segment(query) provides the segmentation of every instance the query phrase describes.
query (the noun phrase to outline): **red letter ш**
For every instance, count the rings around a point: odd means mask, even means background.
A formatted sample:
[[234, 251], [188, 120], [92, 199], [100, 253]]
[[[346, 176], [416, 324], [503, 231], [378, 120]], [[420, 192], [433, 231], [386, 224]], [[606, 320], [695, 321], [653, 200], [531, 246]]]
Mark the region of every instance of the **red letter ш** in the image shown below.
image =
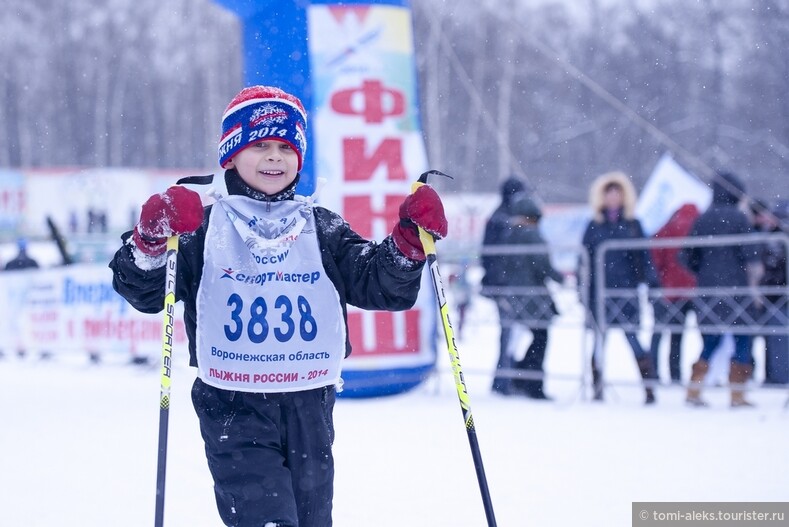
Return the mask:
[[[362, 313], [354, 312], [348, 314], [349, 337], [354, 350], [359, 350], [363, 356], [409, 354], [418, 354], [420, 347], [420, 311], [415, 309], [400, 313], [384, 312], [374, 312], [374, 327], [366, 327], [362, 320]], [[405, 340], [401, 346], [396, 343], [394, 316], [404, 316], [405, 328], [404, 334]], [[373, 331], [375, 345], [373, 349], [365, 348], [363, 344], [365, 340], [361, 332]]]

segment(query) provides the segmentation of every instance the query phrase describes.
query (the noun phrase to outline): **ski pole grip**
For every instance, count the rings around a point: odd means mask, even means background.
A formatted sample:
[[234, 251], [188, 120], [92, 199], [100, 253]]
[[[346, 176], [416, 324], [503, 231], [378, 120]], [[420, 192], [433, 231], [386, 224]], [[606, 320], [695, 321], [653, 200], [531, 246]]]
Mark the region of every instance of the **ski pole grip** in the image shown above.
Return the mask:
[[[417, 226], [420, 241], [422, 245], [425, 255], [435, 255], [436, 253], [435, 241], [432, 235], [421, 227]], [[415, 193], [417, 189], [426, 184], [425, 182], [417, 181], [411, 185], [411, 194]]]

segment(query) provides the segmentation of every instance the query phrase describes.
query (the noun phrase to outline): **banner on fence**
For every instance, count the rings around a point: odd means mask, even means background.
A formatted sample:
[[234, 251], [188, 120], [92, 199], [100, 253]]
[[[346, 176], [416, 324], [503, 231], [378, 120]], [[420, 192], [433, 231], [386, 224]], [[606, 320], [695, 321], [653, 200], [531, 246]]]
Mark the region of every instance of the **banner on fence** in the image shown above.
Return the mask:
[[[112, 271], [105, 265], [74, 265], [52, 269], [37, 269], [0, 273], [0, 330], [4, 336], [4, 343], [13, 349], [40, 352], [56, 355], [61, 353], [84, 352], [91, 354], [115, 353], [156, 357], [161, 352], [162, 338], [162, 316], [158, 314], [143, 314], [133, 309], [112, 287]], [[176, 328], [176, 344], [186, 353], [186, 342], [182, 312], [178, 312]]]

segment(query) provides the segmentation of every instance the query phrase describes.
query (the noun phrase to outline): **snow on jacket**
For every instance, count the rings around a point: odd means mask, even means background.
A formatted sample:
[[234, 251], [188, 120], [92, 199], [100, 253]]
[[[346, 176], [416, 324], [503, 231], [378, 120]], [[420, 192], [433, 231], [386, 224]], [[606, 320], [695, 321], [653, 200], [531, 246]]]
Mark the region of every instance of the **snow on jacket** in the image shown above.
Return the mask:
[[[424, 263], [408, 259], [400, 253], [389, 235], [380, 243], [364, 239], [350, 227], [348, 223], [337, 214], [323, 207], [315, 206], [314, 210], [323, 267], [338, 293], [347, 326], [347, 303], [362, 309], [396, 311], [410, 309], [417, 300]], [[163, 309], [165, 271], [164, 266], [145, 271], [136, 265], [129, 240], [131, 232], [122, 235], [124, 242], [110, 264], [114, 274], [112, 287], [136, 309], [145, 313], [157, 313]], [[196, 298], [202, 275], [205, 237], [211, 206], [206, 208], [202, 226], [193, 234], [180, 236], [177, 266], [176, 299], [184, 301], [184, 319], [189, 349], [191, 366], [197, 366], [196, 342]], [[229, 195], [244, 195], [260, 201], [277, 201], [294, 199], [296, 181], [277, 195], [268, 197], [248, 187], [232, 168], [224, 173]], [[350, 341], [346, 336], [346, 357], [351, 351]]]

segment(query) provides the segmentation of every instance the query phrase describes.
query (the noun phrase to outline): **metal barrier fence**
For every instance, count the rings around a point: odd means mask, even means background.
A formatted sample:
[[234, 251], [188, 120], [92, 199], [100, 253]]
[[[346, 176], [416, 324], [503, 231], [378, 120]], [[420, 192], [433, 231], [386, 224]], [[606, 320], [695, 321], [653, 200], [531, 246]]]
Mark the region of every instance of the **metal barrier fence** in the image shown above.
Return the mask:
[[639, 331], [642, 325], [638, 319], [629, 316], [634, 308], [644, 311], [646, 303], [652, 306], [655, 313], [653, 330], [679, 332], [687, 329], [681, 315], [691, 309], [696, 315], [696, 328], [702, 333], [762, 335], [766, 333], [789, 335], [788, 301], [789, 297], [789, 285], [777, 286], [742, 286], [724, 285], [712, 287], [678, 288], [650, 287], [647, 291], [642, 287], [610, 287], [605, 282], [605, 263], [610, 253], [659, 249], [675, 249], [740, 247], [757, 254], [767, 244], [781, 244], [789, 255], [789, 236], [782, 233], [755, 233], [742, 235], [653, 239], [608, 240], [601, 244], [595, 256], [594, 275], [596, 294], [594, 312], [605, 316], [596, 316], [596, 324], [602, 333], [612, 326], [628, 331]]
[[[528, 328], [561, 329], [561, 324], [579, 332], [578, 350], [581, 367], [580, 375], [547, 375], [556, 380], [578, 380], [583, 394], [591, 383], [591, 351], [589, 329], [593, 341], [612, 327], [631, 332], [696, 331], [702, 333], [734, 333], [754, 335], [789, 335], [789, 286], [667, 288], [663, 287], [639, 287], [623, 288], [605, 287], [605, 260], [610, 251], [630, 251], [660, 249], [680, 249], [696, 247], [724, 247], [734, 245], [757, 247], [769, 243], [780, 243], [789, 255], [789, 236], [782, 233], [756, 233], [738, 236], [719, 236], [700, 238], [685, 238], [610, 240], [600, 244], [593, 263], [583, 245], [514, 245], [485, 246], [478, 256], [549, 255], [572, 253], [579, 263], [575, 273], [577, 284], [564, 283], [561, 287], [537, 286], [483, 286], [479, 292], [493, 301], [502, 296], [516, 296], [525, 299], [549, 296], [556, 298], [556, 293], [574, 291], [584, 312], [581, 316], [545, 318], [502, 318], [480, 321], [485, 324], [497, 324], [505, 328], [522, 325]], [[496, 371], [496, 376], [523, 379], [547, 377], [541, 372], [527, 372], [509, 367]], [[634, 321], [624, 316], [635, 303], [643, 316]], [[591, 276], [595, 278], [595, 306], [590, 305]], [[680, 318], [678, 314], [689, 310], [695, 313], [695, 317]], [[594, 317], [593, 312], [602, 313], [607, 309], [608, 317]], [[472, 258], [467, 255], [464, 259], [467, 264]], [[722, 311], [715, 306], [725, 306]]]
[[[480, 256], [513, 256], [544, 255], [550, 257], [554, 254], [561, 253], [574, 255], [579, 264], [575, 274], [579, 277], [578, 294], [583, 305], [589, 305], [589, 292], [586, 286], [590, 272], [590, 262], [588, 253], [582, 245], [559, 245], [535, 244], [533, 245], [492, 245], [484, 247], [480, 252]], [[480, 292], [484, 296], [491, 298], [503, 297], [542, 298], [546, 296], [552, 296], [553, 290], [544, 284], [537, 286], [517, 286], [507, 285], [483, 286]], [[529, 319], [505, 319], [499, 321], [502, 326], [507, 327], [514, 323], [519, 322], [527, 324], [531, 327], [546, 328], [550, 326], [550, 320], [545, 320], [548, 313], [544, 306], [535, 306], [538, 315], [545, 315]], [[530, 265], [524, 261], [523, 266]]]

